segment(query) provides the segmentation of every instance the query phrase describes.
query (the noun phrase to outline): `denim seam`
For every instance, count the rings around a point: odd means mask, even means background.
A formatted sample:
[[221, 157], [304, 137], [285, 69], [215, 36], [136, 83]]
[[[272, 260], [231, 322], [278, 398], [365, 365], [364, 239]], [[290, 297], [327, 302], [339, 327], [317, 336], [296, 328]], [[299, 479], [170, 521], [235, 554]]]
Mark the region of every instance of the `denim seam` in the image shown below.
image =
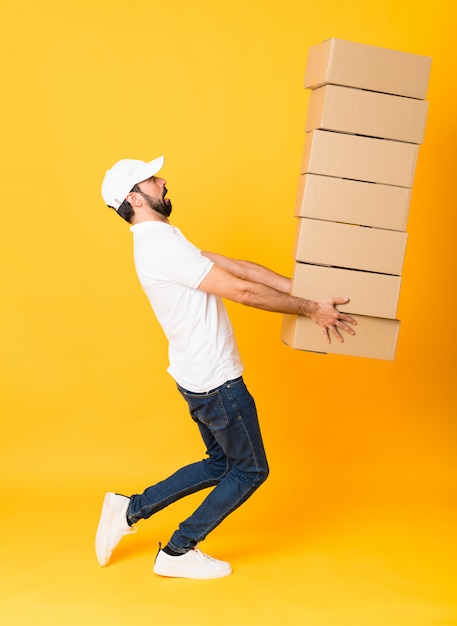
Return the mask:
[[[164, 498], [152, 504], [141, 507], [137, 513], [133, 515], [128, 515], [128, 519], [135, 523], [142, 519], [146, 519], [178, 500], [194, 493], [202, 489], [216, 486], [225, 475], [225, 473], [219, 478], [208, 478], [207, 480], [199, 482], [192, 486], [192, 489], [183, 490], [177, 498], [175, 493], [167, 498]], [[149, 509], [153, 509], [154, 510], [145, 516], [143, 512]]]
[[[197, 544], [204, 540], [207, 536], [213, 530], [243, 502], [248, 499], [249, 495], [253, 493], [257, 488], [257, 486], [248, 486], [244, 494], [237, 499], [232, 505], [224, 514], [220, 515], [205, 529], [204, 533], [202, 533], [197, 537], [193, 539]], [[168, 544], [172, 549], [178, 552], [183, 549], [176, 546], [169, 540]]]
[[252, 455], [254, 459], [257, 473], [260, 473], [260, 466], [256, 452], [255, 447], [252, 441], [248, 430], [243, 419], [243, 416], [234, 397], [229, 388], [227, 390], [227, 395], [229, 398], [233, 408], [235, 408], [237, 413], [237, 418], [241, 423], [250, 447]]

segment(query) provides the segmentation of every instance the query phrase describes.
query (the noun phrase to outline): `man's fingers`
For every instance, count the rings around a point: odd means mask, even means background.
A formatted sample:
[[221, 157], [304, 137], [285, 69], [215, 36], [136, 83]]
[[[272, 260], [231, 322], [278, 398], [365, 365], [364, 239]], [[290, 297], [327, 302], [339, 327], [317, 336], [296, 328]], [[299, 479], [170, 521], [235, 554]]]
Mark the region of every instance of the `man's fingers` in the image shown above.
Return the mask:
[[334, 305], [341, 304], [346, 304], [348, 303], [350, 299], [347, 297], [341, 297], [339, 298], [332, 298], [332, 301]]
[[[355, 335], [355, 331], [344, 323], [343, 321], [338, 321], [335, 325], [347, 332], [351, 335]], [[356, 323], [355, 321], [352, 323]]]
[[339, 331], [338, 331], [338, 327], [339, 327], [344, 327], [338, 323], [338, 326], [337, 328], [337, 325], [331, 327], [331, 331], [334, 336], [336, 337], [339, 342], [344, 342], [344, 340]]
[[341, 334], [339, 330], [340, 328], [346, 332], [351, 335], [355, 335], [355, 331], [351, 328], [341, 321], [335, 321], [334, 325], [331, 325], [327, 327], [322, 328], [325, 339], [327, 343], [331, 343], [331, 334], [340, 342], [344, 342], [344, 339]]
[[321, 326], [326, 342], [330, 344], [333, 337], [340, 342], [344, 342], [344, 339], [340, 332], [341, 329], [351, 335], [355, 335], [355, 331], [348, 325], [355, 325], [357, 324], [356, 320], [349, 315], [341, 312], [335, 308], [335, 305], [340, 304], [344, 304], [348, 302], [350, 298], [333, 298], [321, 303], [323, 306], [323, 311], [325, 314], [321, 320], [315, 319], [316, 322]]
[[354, 325], [358, 324], [357, 323], [357, 321], [349, 315], [345, 314], [340, 314], [339, 319], [342, 320], [346, 321]]
[[[354, 325], [358, 324], [357, 323], [350, 315], [338, 311], [339, 315], [339, 319], [342, 320], [346, 321]], [[345, 304], [349, 302], [351, 300], [348, 298], [333, 298], [332, 302], [334, 307], [339, 304]]]
[[[343, 342], [344, 340], [340, 333], [339, 333], [338, 329], [336, 325], [333, 326], [325, 327], [322, 328], [322, 330], [326, 341], [329, 345], [331, 342], [331, 335], [333, 335], [339, 342]], [[350, 330], [349, 328], [348, 331]]]

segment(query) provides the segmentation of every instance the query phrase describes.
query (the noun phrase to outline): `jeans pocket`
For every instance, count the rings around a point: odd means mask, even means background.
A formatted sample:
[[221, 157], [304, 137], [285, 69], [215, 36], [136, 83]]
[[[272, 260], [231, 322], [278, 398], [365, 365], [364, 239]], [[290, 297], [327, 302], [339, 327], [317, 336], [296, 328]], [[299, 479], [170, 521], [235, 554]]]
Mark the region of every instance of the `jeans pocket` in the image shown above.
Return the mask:
[[225, 428], [230, 421], [219, 390], [215, 390], [209, 394], [201, 395], [183, 394], [188, 404], [191, 415], [193, 419], [200, 422], [209, 428], [213, 432]]

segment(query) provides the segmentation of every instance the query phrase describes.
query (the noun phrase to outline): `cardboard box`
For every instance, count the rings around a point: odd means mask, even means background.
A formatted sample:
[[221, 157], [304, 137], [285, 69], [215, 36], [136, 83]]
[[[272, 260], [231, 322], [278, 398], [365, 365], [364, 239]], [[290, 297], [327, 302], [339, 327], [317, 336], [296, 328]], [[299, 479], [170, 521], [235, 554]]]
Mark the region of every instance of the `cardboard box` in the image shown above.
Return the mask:
[[338, 305], [338, 309], [350, 313], [392, 319], [396, 319], [402, 277], [398, 276], [307, 264], [297, 262], [293, 272], [291, 292], [292, 295], [315, 301], [320, 301], [329, 297], [349, 297], [350, 301], [344, 305]]
[[371, 272], [397, 275], [401, 275], [406, 246], [407, 232], [386, 230], [306, 218], [299, 218], [298, 221], [294, 249], [294, 259], [306, 263], [362, 270]]
[[407, 221], [411, 199], [411, 188], [370, 183], [313, 174], [304, 174], [299, 177], [299, 182], [295, 210], [295, 217], [306, 217], [397, 230], [406, 230]]
[[390, 139], [418, 144], [423, 142], [429, 102], [409, 98], [332, 85], [326, 85], [312, 91], [309, 99], [307, 117], [305, 128], [307, 132], [317, 129], [322, 129], [374, 137]]
[[398, 320], [353, 315], [358, 325], [354, 327], [356, 333], [353, 337], [342, 331], [344, 342], [340, 342], [334, 338], [330, 344], [326, 343], [320, 327], [308, 317], [292, 315], [284, 315], [281, 333], [281, 339], [289, 346], [295, 349], [328, 354], [338, 354], [394, 361], [395, 357], [400, 325]]
[[332, 38], [310, 48], [308, 56], [305, 78], [305, 88], [315, 88], [328, 83], [345, 86], [420, 99], [425, 99], [429, 80], [431, 65], [430, 57]]
[[305, 143], [301, 173], [311, 173], [355, 180], [400, 186], [411, 188], [413, 184], [419, 147], [414, 144], [384, 139], [378, 139], [320, 130], [315, 130], [307, 134]]

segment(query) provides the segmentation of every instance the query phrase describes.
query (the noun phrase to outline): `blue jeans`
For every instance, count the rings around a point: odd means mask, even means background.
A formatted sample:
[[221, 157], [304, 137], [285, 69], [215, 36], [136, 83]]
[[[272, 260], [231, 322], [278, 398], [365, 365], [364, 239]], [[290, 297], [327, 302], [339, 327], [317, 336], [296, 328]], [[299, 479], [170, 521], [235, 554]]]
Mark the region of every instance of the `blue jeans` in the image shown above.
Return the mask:
[[182, 468], [165, 480], [147, 488], [142, 494], [133, 495], [127, 513], [130, 524], [145, 519], [181, 498], [206, 488], [215, 487], [191, 516], [180, 524], [168, 543], [169, 547], [179, 553], [184, 553], [193, 548], [201, 541], [232, 512], [249, 498], [268, 476], [268, 466], [259, 426], [254, 400], [240, 377], [206, 393], [194, 393], [177, 386], [180, 392], [188, 404], [191, 416], [197, 425], [207, 449], [208, 458]]

